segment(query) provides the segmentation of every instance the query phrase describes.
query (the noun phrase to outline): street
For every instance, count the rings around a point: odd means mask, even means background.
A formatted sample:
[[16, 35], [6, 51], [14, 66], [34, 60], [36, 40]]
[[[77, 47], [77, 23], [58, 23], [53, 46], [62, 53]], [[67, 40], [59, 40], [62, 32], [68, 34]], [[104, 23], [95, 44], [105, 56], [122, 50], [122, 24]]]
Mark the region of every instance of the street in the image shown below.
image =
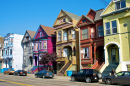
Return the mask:
[[[84, 86], [88, 85], [95, 86], [104, 86], [105, 84], [100, 80], [97, 84], [97, 82], [90, 83], [82, 82], [74, 81], [73, 83], [70, 79], [70, 77], [66, 76], [55, 76], [53, 79], [49, 78], [44, 79], [42, 78], [35, 78], [33, 74], [29, 74], [26, 76], [19, 76], [9, 75], [5, 75], [1, 73], [0, 74], [0, 86]], [[108, 85], [106, 86], [110, 86], [112, 85]], [[119, 85], [114, 85], [117, 86]], [[113, 84], [112, 86], [114, 86]]]

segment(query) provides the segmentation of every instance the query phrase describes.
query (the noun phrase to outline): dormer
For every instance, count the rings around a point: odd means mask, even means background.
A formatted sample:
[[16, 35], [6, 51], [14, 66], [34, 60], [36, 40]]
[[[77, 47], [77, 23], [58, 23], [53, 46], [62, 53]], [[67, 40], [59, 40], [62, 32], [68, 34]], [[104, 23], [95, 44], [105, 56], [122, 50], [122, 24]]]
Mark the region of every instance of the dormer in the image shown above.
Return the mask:
[[92, 9], [91, 8], [86, 16], [93, 20], [94, 20], [96, 13], [96, 11]]
[[84, 15], [82, 15], [77, 24], [78, 27], [90, 24], [93, 24], [94, 23], [93, 20], [88, 17]]
[[114, 15], [121, 12], [128, 11], [130, 8], [130, 0], [112, 0], [106, 8], [101, 15], [101, 17], [105, 16]]

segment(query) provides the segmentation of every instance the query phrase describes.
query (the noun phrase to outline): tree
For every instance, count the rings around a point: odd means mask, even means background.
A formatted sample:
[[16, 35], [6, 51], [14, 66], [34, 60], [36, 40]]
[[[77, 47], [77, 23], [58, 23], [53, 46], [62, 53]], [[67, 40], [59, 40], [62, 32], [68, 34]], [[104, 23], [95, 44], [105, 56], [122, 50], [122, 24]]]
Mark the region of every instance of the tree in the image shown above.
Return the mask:
[[46, 64], [48, 68], [48, 70], [53, 71], [53, 67], [56, 66], [52, 64], [56, 63], [57, 57], [56, 53], [54, 53], [50, 54], [46, 52], [46, 54], [45, 52], [43, 56], [42, 54], [40, 61], [39, 61], [41, 65], [42, 63], [45, 67]]

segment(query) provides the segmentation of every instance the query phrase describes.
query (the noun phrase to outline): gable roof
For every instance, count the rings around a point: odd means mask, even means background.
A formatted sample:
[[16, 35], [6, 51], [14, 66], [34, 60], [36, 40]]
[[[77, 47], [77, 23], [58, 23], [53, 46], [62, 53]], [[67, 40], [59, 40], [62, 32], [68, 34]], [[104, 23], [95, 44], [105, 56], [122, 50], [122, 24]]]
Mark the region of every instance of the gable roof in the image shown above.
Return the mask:
[[99, 9], [101, 10], [97, 10], [96, 13], [94, 21], [96, 21], [102, 19], [100, 16], [101, 14], [104, 10], [105, 9]]
[[27, 31], [31, 38], [33, 38], [36, 32], [34, 31], [27, 30]]
[[60, 10], [67, 14], [70, 18], [78, 20], [80, 19], [80, 16], [74, 14], [63, 10]]
[[96, 11], [92, 9], [90, 9], [86, 16], [88, 16], [88, 14], [92, 11], [96, 13]]
[[101, 16], [102, 18], [103, 14], [113, 1], [112, 0], [109, 4], [101, 14], [100, 16]]
[[48, 36], [51, 35], [55, 35], [55, 33], [53, 32], [55, 32], [54, 28], [48, 27], [49, 26], [40, 25], [45, 32], [46, 32]]

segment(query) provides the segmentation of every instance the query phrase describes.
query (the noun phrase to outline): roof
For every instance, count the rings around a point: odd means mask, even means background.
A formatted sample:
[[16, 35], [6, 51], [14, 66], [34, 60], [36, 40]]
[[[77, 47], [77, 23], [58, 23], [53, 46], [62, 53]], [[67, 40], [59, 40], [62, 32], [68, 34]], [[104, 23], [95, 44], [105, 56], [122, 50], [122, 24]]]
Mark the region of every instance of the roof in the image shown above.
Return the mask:
[[34, 31], [27, 30], [27, 31], [31, 38], [33, 38], [34, 37], [36, 32]]
[[103, 9], [99, 9], [101, 10], [97, 10], [96, 13], [94, 21], [96, 21], [102, 19], [102, 17], [100, 17], [101, 13], [105, 10]]
[[54, 28], [48, 27], [49, 26], [40, 25], [47, 34], [48, 35], [55, 35], [55, 33], [53, 32], [55, 32]]
[[62, 11], [66, 13], [70, 18], [78, 20], [80, 19], [80, 16], [74, 14], [63, 10]]

